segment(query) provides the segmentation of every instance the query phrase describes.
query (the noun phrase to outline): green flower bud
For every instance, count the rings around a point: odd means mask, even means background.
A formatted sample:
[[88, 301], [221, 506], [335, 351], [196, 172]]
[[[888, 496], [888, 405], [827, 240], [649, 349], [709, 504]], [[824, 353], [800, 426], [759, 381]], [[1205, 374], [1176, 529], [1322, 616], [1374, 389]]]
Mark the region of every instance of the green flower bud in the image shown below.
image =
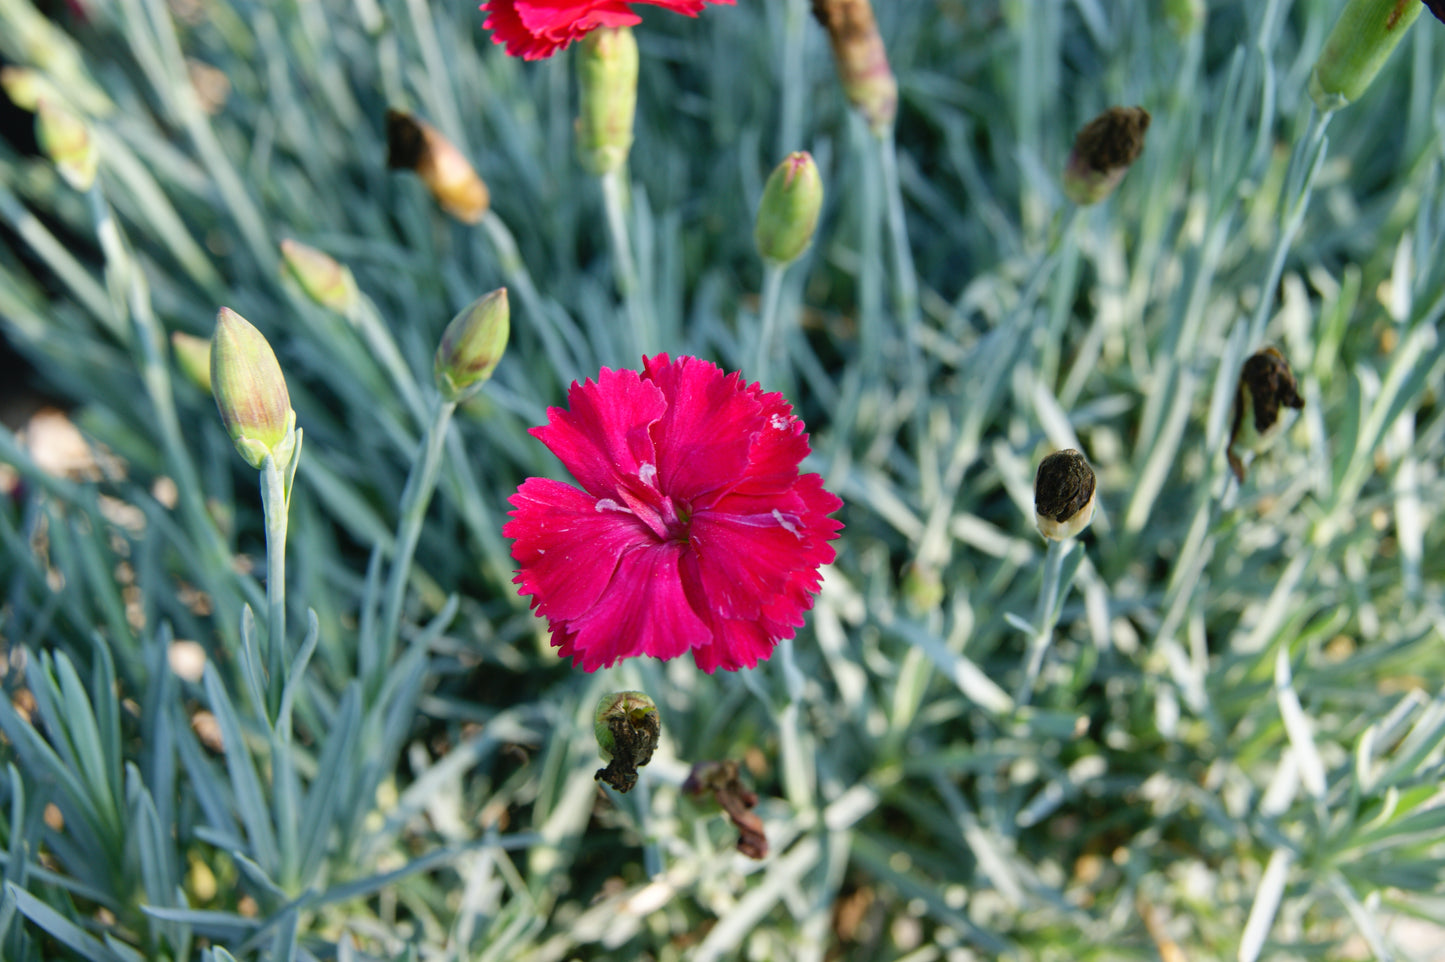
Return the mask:
[[269, 454], [279, 469], [288, 465], [295, 450], [295, 419], [284, 377], [270, 345], [259, 331], [241, 316], [228, 308], [222, 308], [218, 314], [216, 331], [211, 342], [210, 373], [213, 392], [221, 418], [238, 451], [251, 466], [259, 469]]
[[902, 585], [902, 593], [910, 608], [916, 614], [925, 614], [939, 608], [947, 593], [939, 570], [936, 565], [920, 561], [913, 561], [905, 568]]
[[1409, 27], [1420, 14], [1424, 6], [1414, 0], [1349, 0], [1325, 42], [1310, 79], [1310, 94], [1320, 110], [1328, 112], [1338, 109], [1356, 100], [1364, 93]]
[[94, 182], [97, 168], [97, 158], [88, 128], [84, 121], [57, 101], [43, 97], [37, 102], [36, 135], [40, 149], [49, 157], [68, 184], [77, 191], [88, 191]]
[[838, 75], [844, 92], [850, 103], [865, 118], [874, 134], [880, 137], [892, 128], [897, 112], [898, 89], [869, 0], [811, 0], [815, 17], [828, 32]]
[[280, 244], [284, 264], [305, 293], [318, 304], [340, 314], [347, 315], [355, 305], [358, 295], [353, 275], [348, 268], [342, 265], [323, 252], [287, 238]]
[[32, 113], [37, 111], [40, 99], [44, 96], [54, 94], [53, 88], [43, 75], [33, 69], [10, 66], [0, 69], [0, 87], [15, 106]]
[[457, 147], [432, 126], [405, 112], [388, 109], [387, 116], [388, 169], [409, 169], [417, 174], [446, 213], [469, 225], [479, 223], [490, 207], [489, 189]]
[[604, 781], [624, 794], [630, 790], [637, 782], [637, 769], [646, 765], [650, 761], [660, 738], [660, 717], [655, 704], [649, 696], [639, 691], [623, 691], [602, 696], [597, 706], [594, 725], [600, 757], [610, 764], [596, 773], [595, 779]]
[[639, 65], [637, 44], [630, 27], [604, 28], [591, 31], [581, 42], [577, 59], [580, 101], [580, 109], [575, 125], [579, 154], [583, 166], [591, 173], [599, 176], [623, 167], [632, 145]]
[[1091, 522], [1095, 507], [1096, 478], [1093, 470], [1083, 455], [1075, 449], [1067, 449], [1045, 457], [1038, 468], [1035, 483], [1036, 522], [1040, 532], [1047, 539], [1061, 541], [1079, 534]]
[[1176, 36], [1182, 40], [1191, 36], [1202, 28], [1207, 14], [1205, 0], [1164, 0], [1164, 14]]
[[1110, 108], [1083, 127], [1076, 136], [1063, 176], [1063, 186], [1066, 196], [1076, 204], [1089, 205], [1102, 201], [1114, 191], [1129, 168], [1143, 152], [1145, 134], [1151, 122], [1150, 114], [1141, 107], [1128, 108], [1115, 106]]
[[506, 288], [499, 288], [474, 302], [455, 316], [444, 331], [435, 356], [434, 369], [436, 385], [446, 400], [456, 402], [477, 389], [491, 377], [502, 357], [509, 337], [510, 321], [509, 303]]
[[755, 228], [755, 242], [760, 255], [766, 259], [785, 264], [793, 261], [806, 250], [814, 234], [823, 199], [823, 188], [816, 164], [808, 152], [794, 152], [776, 167], [766, 182], [758, 211]]
[[179, 369], [186, 378], [206, 393], [212, 393], [212, 387], [210, 365], [211, 342], [207, 339], [176, 331], [171, 334], [172, 349]]

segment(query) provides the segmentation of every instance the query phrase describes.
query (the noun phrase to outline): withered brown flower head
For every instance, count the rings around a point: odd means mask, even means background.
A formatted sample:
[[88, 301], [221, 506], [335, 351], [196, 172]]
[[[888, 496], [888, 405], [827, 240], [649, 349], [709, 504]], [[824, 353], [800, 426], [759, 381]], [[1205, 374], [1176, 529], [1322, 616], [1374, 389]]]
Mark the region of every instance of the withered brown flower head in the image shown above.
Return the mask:
[[1073, 149], [1091, 169], [1102, 172], [1132, 165], [1142, 153], [1145, 136], [1151, 122], [1151, 115], [1143, 107], [1127, 107], [1113, 106], [1081, 128], [1076, 137]]
[[1260, 451], [1277, 435], [1281, 420], [1281, 408], [1286, 407], [1298, 410], [1304, 408], [1304, 398], [1299, 394], [1297, 382], [1288, 363], [1279, 350], [1271, 346], [1254, 353], [1243, 365], [1236, 391], [1228, 455], [1230, 465], [1239, 481], [1243, 482], [1245, 474], [1244, 465], [1235, 448]]
[[596, 709], [595, 730], [601, 756], [610, 764], [595, 773], [595, 780], [604, 781], [623, 794], [629, 792], [638, 781], [638, 769], [649, 763], [659, 741], [661, 732], [660, 716], [654, 702], [644, 692], [626, 691], [603, 696]]
[[767, 856], [768, 846], [762, 821], [752, 810], [757, 804], [759, 797], [742, 783], [739, 764], [730, 759], [719, 762], [705, 761], [695, 763], [682, 786], [682, 793], [697, 799], [706, 794], [711, 794], [739, 831], [738, 850], [751, 858], [761, 860]]
[[488, 189], [476, 171], [457, 148], [431, 125], [403, 111], [389, 109], [386, 114], [387, 168], [412, 170], [419, 176], [441, 206], [448, 214], [465, 223], [474, 224], [480, 221], [489, 208], [490, 198]]
[[897, 82], [889, 64], [870, 0], [812, 0], [812, 10], [815, 17], [828, 33], [840, 82], [849, 101], [868, 122], [875, 134], [881, 136], [892, 128], [897, 110]]
[[1040, 463], [1035, 480], [1035, 497], [1036, 521], [1042, 534], [1052, 540], [1061, 540], [1075, 535], [1090, 523], [1093, 514], [1096, 483], [1095, 473], [1084, 456], [1078, 450], [1070, 448], [1049, 455]]
[[1065, 193], [1075, 202], [1081, 204], [1097, 203], [1113, 191], [1127, 170], [1141, 155], [1152, 116], [1143, 107], [1115, 107], [1110, 108], [1089, 122], [1077, 133], [1064, 175]]

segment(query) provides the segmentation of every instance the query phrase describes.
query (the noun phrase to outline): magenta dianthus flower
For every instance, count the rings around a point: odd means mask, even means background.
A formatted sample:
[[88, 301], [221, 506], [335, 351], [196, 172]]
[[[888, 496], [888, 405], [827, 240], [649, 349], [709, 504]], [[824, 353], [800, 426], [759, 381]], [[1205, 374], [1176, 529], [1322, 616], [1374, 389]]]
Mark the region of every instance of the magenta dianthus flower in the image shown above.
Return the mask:
[[602, 369], [597, 379], [571, 385], [568, 408], [549, 407], [547, 424], [531, 430], [564, 464], [582, 487], [542, 478], [528, 478], [510, 500], [514, 510], [503, 530], [519, 568], [515, 581], [538, 614], [548, 619], [553, 647], [588, 672], [640, 654], [669, 660], [690, 651], [703, 672], [750, 667], [767, 658], [778, 640], [793, 637], [820, 586], [819, 566], [832, 562], [841, 522], [827, 516], [843, 505], [816, 474], [799, 475], [798, 464], [810, 450], [804, 428], [784, 399], [698, 358], [645, 357], [643, 371]]

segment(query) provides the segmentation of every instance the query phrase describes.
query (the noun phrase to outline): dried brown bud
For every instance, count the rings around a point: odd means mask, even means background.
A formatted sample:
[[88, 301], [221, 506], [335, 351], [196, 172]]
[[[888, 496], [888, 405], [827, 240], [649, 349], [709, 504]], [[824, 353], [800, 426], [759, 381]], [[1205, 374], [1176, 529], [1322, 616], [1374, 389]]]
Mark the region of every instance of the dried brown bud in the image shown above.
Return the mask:
[[1287, 361], [1277, 349], [1271, 346], [1252, 355], [1243, 366], [1236, 391], [1228, 454], [1229, 465], [1241, 483], [1245, 477], [1245, 467], [1239, 451], [1262, 452], [1278, 438], [1284, 423], [1281, 408], [1303, 409], [1304, 400], [1298, 391], [1298, 385]]
[[1083, 127], [1077, 134], [1063, 177], [1064, 190], [1069, 199], [1080, 205], [1096, 204], [1113, 192], [1129, 168], [1142, 153], [1146, 133], [1151, 121], [1151, 115], [1142, 107], [1116, 107], [1110, 108]]
[[731, 759], [719, 762], [704, 761], [696, 763], [682, 786], [683, 793], [694, 798], [711, 793], [739, 831], [738, 850], [748, 857], [761, 860], [767, 856], [768, 845], [761, 819], [752, 811], [759, 797], [741, 782], [739, 764]]
[[1045, 457], [1039, 466], [1035, 481], [1036, 522], [1041, 534], [1051, 540], [1062, 540], [1077, 535], [1091, 522], [1095, 507], [1096, 478], [1093, 470], [1083, 455], [1075, 449], [1066, 449]]
[[460, 221], [470, 224], [478, 223], [489, 208], [490, 197], [486, 185], [460, 151], [431, 125], [407, 113], [392, 109], [386, 114], [388, 154], [387, 164], [390, 169], [411, 169], [422, 179], [443, 210]]
[[594, 732], [598, 742], [600, 756], [610, 764], [596, 772], [595, 779], [606, 782], [621, 793], [628, 793], [637, 783], [639, 768], [645, 766], [651, 759], [661, 735], [660, 717], [653, 700], [641, 691], [625, 691], [604, 695], [600, 700], [595, 713]]
[[862, 114], [875, 134], [880, 136], [892, 128], [897, 110], [897, 83], [888, 61], [886, 52], [869, 0], [812, 0], [812, 9], [817, 20], [828, 32], [841, 85], [852, 106]]

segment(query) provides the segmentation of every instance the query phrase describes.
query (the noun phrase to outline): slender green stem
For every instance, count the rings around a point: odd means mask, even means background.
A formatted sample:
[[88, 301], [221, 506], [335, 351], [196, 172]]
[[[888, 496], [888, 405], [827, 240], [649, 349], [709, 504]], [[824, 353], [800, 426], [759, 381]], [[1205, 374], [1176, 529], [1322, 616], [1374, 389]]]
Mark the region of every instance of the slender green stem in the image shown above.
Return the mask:
[[769, 362], [779, 348], [778, 335], [782, 282], [787, 265], [770, 260], [765, 260], [761, 313], [761, 332], [753, 377], [766, 386], [769, 382]]
[[[427, 508], [437, 483], [441, 459], [449, 425], [457, 403], [438, 398], [432, 422], [425, 437], [419, 459], [414, 462], [403, 495], [395, 549], [384, 595], [382, 623], [378, 637], [379, 645], [375, 663], [361, 666], [363, 677], [373, 684], [393, 659], [405, 590]], [[373, 646], [363, 646], [363, 656], [374, 650]]]
[[[481, 224], [488, 238], [510, 290], [515, 290], [531, 322], [530, 327], [539, 333], [553, 373], [564, 386], [570, 379], [570, 375], [580, 371], [578, 363], [559, 333], [521, 256], [515, 238], [504, 222], [492, 211], [488, 211]], [[580, 343], [582, 334], [574, 329], [567, 333]]]
[[262, 464], [260, 478], [261, 495], [266, 534], [268, 631], [266, 662], [268, 679], [267, 700], [273, 718], [279, 705], [285, 682], [284, 675], [286, 660], [286, 598], [285, 561], [289, 506], [283, 469], [277, 466], [273, 457], [267, 456]]
[[918, 341], [922, 321], [919, 303], [918, 281], [909, 242], [898, 166], [895, 133], [891, 127], [886, 134], [877, 138], [879, 150], [879, 166], [884, 194], [886, 219], [890, 244], [890, 262], [894, 308], [903, 337], [907, 386], [913, 399], [910, 418], [913, 432], [920, 450], [927, 449], [923, 442], [927, 429], [928, 406], [925, 402], [928, 382], [927, 367]]
[[154, 55], [149, 72], [161, 95], [166, 98], [190, 137], [210, 178], [233, 217], [252, 254], [265, 270], [274, 271], [279, 254], [271, 240], [261, 208], [238, 174], [199, 101], [194, 84], [190, 81], [182, 45], [172, 18], [162, 0], [141, 0], [147, 10], [132, 14], [138, 21], [148, 23], [155, 31]]
[[370, 299], [361, 295], [347, 317], [359, 330], [371, 351], [375, 354], [390, 377], [418, 425], [424, 424], [427, 416], [426, 403], [415, 376], [406, 361], [390, 332]]
[[1324, 161], [1328, 145], [1326, 132], [1332, 113], [1319, 111], [1312, 107], [1305, 136], [1295, 143], [1283, 192], [1281, 226], [1255, 311], [1251, 318], [1246, 348], [1255, 348], [1259, 343], [1275, 303], [1274, 298], [1289, 250], [1303, 222], [1315, 179]]
[[[863, 178], [859, 199], [860, 256], [857, 276], [858, 294], [860, 364], [852, 368], [846, 379], [833, 430], [833, 446], [829, 457], [834, 470], [849, 458], [853, 433], [864, 391], [877, 386], [883, 364], [882, 267], [879, 240], [881, 233], [881, 209], [876, 171], [869, 169]], [[873, 137], [864, 119], [855, 111], [850, 111], [850, 127], [855, 149], [865, 156], [865, 162], [871, 167], [871, 151], [866, 148]]]
[[1050, 540], [1047, 547], [1039, 596], [1034, 618], [1035, 633], [1029, 645], [1024, 676], [1015, 695], [1015, 706], [1022, 708], [1029, 704], [1048, 649], [1051, 643], [1061, 594], [1067, 591], [1069, 586], [1061, 584], [1061, 575], [1064, 560], [1075, 544], [1074, 538], [1061, 541]]
[[877, 138], [881, 176], [883, 185], [890, 245], [894, 306], [908, 338], [911, 351], [917, 352], [916, 329], [921, 321], [917, 277], [913, 261], [908, 235], [898, 167], [896, 140], [891, 130], [884, 136]]
[[803, 49], [805, 36], [804, 26], [807, 15], [807, 0], [785, 0], [783, 12], [784, 21], [782, 55], [779, 66], [780, 114], [778, 142], [775, 146], [775, 155], [781, 157], [799, 148], [803, 97], [805, 90]]
[[648, 352], [660, 349], [653, 320], [643, 301], [636, 260], [633, 253], [627, 218], [626, 185], [624, 178], [625, 167], [610, 171], [602, 176], [601, 181], [617, 286], [625, 302], [631, 325], [632, 342], [631, 349], [634, 359]]

